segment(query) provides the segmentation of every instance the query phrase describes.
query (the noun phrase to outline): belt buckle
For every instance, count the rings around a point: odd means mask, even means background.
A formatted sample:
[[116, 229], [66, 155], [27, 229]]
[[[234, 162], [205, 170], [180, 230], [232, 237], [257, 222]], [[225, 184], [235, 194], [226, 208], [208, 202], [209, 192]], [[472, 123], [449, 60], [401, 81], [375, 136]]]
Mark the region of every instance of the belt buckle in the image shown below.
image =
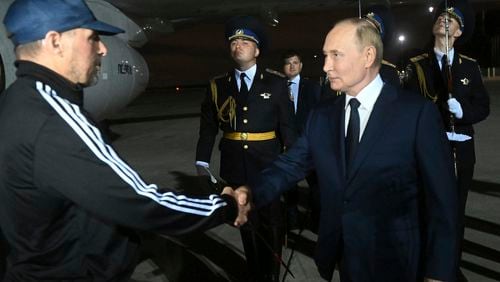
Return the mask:
[[243, 131], [240, 135], [240, 139], [244, 141], [246, 141], [248, 138], [248, 134], [244, 132]]

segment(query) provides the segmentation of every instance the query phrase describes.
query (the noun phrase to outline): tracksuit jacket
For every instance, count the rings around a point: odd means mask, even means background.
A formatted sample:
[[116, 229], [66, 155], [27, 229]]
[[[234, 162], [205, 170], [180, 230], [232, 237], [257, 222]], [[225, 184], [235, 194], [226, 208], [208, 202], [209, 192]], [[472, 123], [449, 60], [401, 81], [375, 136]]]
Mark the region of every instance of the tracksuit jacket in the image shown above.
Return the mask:
[[10, 247], [5, 281], [126, 281], [135, 267], [139, 240], [133, 229], [145, 230], [172, 235], [206, 229], [235, 218], [237, 209], [234, 200], [228, 196], [209, 195], [195, 198], [180, 194], [170, 189], [160, 189], [154, 184], [147, 184], [104, 140], [96, 125], [82, 107], [83, 92], [81, 87], [70, 82], [51, 70], [32, 62], [17, 61], [17, 80], [0, 96], [0, 226]]

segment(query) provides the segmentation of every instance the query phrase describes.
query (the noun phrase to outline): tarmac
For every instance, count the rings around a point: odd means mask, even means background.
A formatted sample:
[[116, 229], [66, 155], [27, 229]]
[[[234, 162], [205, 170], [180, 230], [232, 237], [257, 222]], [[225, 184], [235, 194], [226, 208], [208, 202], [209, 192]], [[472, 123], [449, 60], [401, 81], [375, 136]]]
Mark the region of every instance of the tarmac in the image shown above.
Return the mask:
[[[169, 89], [150, 89], [121, 111], [110, 118], [111, 130], [121, 136], [113, 144], [117, 150], [143, 177], [148, 183], [155, 183], [162, 187], [178, 187], [179, 182], [195, 175], [195, 151], [198, 134], [200, 104], [204, 96], [204, 88], [186, 88], [181, 90]], [[477, 159], [473, 185], [468, 197], [464, 252], [461, 263], [461, 268], [469, 281], [479, 282], [500, 281], [500, 153], [496, 146], [500, 143], [500, 80], [487, 80], [485, 84], [491, 96], [491, 113], [487, 120], [475, 126], [476, 153]], [[222, 225], [205, 232], [176, 237], [145, 233], [142, 260], [138, 265], [131, 281], [137, 282], [154, 281], [184, 282], [201, 281], [246, 281], [246, 268], [239, 231], [228, 225]], [[292, 274], [282, 271], [282, 281], [323, 281], [318, 274], [312, 258], [315, 246], [316, 235], [307, 229], [309, 207], [303, 204], [300, 208], [305, 229], [294, 231], [288, 235], [288, 242], [283, 252], [283, 260], [290, 268]], [[218, 152], [215, 146], [210, 170], [218, 172]], [[307, 185], [301, 182], [301, 192], [307, 193]], [[339, 281], [337, 272], [333, 281]]]

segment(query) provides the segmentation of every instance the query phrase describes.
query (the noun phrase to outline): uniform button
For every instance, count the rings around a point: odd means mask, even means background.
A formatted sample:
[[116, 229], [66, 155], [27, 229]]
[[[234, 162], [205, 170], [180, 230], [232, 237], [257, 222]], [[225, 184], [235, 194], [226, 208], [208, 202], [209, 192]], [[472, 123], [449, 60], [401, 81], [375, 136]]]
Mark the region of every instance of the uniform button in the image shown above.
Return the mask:
[[243, 147], [245, 150], [248, 149], [249, 146], [248, 145], [244, 145]]
[[244, 108], [243, 106], [243, 111], [247, 111], [248, 109], [249, 108], [245, 106]]
[[247, 121], [249, 120], [245, 119], [244, 118], [243, 123], [247, 124], [249, 122]]

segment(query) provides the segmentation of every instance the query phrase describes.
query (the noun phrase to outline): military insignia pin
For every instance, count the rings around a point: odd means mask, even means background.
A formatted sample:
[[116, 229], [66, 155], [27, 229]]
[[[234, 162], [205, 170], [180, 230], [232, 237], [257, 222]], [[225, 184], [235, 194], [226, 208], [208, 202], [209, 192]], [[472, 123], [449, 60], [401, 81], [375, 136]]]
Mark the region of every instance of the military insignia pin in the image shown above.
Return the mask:
[[270, 99], [271, 95], [271, 93], [263, 93], [259, 95], [264, 99]]
[[468, 85], [470, 81], [466, 78], [464, 78], [459, 81], [461, 81], [463, 85]]

